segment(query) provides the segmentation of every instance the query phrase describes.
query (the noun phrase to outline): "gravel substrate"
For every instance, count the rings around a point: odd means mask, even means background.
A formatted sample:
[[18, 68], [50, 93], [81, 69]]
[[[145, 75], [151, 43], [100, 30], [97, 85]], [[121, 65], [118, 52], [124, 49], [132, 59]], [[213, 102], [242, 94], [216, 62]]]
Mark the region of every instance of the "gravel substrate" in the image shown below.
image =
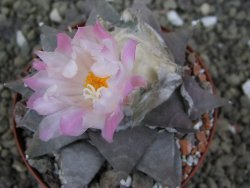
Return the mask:
[[[195, 176], [187, 187], [212, 188], [219, 188], [223, 187], [228, 188], [246, 188], [250, 187], [250, 129], [249, 125], [250, 121], [250, 99], [243, 93], [242, 86], [250, 77], [250, 32], [250, 2], [242, 0], [175, 0], [147, 0], [151, 2], [149, 6], [154, 12], [161, 24], [168, 27], [177, 29], [183, 26], [189, 26], [191, 23], [196, 24], [193, 39], [189, 42], [193, 48], [202, 55], [211, 72], [220, 95], [229, 99], [232, 101], [232, 105], [225, 107], [221, 110], [220, 118], [218, 122], [218, 129], [212, 144], [208, 155], [203, 166]], [[40, 1], [34, 0], [0, 0], [0, 83], [16, 79], [24, 67], [28, 64], [31, 59], [30, 55], [34, 50], [39, 48], [39, 33], [38, 26], [40, 22], [57, 27], [64, 28], [70, 23], [85, 19], [87, 8], [83, 6], [84, 1], [78, 0], [65, 1], [45, 0]], [[11, 131], [9, 127], [11, 114], [11, 93], [0, 84], [0, 164], [1, 168], [0, 175], [0, 188], [7, 188], [11, 187], [20, 188], [37, 187], [36, 183], [27, 172], [18, 155]], [[131, 1], [119, 0], [110, 0], [119, 11], [129, 5]], [[167, 14], [167, 10], [172, 10], [171, 14]], [[199, 18], [202, 24], [198, 23]]]

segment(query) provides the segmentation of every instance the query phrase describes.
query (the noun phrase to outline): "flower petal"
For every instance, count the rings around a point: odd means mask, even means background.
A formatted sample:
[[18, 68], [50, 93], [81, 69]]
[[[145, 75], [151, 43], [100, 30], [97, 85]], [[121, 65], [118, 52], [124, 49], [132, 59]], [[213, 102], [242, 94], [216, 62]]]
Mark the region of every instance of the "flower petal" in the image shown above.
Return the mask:
[[68, 54], [69, 56], [72, 51], [71, 44], [71, 39], [67, 34], [63, 33], [58, 33], [57, 36], [57, 46], [56, 51], [57, 51]]
[[66, 55], [56, 51], [54, 52], [52, 52], [38, 51], [34, 53], [46, 64], [51, 67], [59, 67], [63, 65], [67, 64], [68, 60], [69, 62], [69, 57], [66, 56]]
[[38, 114], [43, 115], [48, 115], [59, 111], [63, 109], [68, 105], [66, 104], [54, 97], [44, 98], [46, 97], [39, 97], [41, 98], [37, 98], [33, 103], [32, 109], [34, 109]]
[[37, 59], [33, 62], [32, 66], [35, 70], [40, 71], [41, 70], [45, 70], [46, 68], [46, 64], [45, 64], [41, 61]]
[[123, 94], [117, 91], [118, 90], [121, 88], [117, 88], [113, 90], [109, 88], [102, 88], [100, 92], [101, 92], [101, 97], [99, 99], [94, 102], [93, 106], [96, 111], [108, 114], [114, 112], [117, 108], [117, 107], [122, 100], [123, 96], [120, 96]]
[[107, 117], [104, 128], [102, 130], [102, 134], [103, 138], [109, 142], [112, 142], [113, 140], [113, 135], [120, 122], [121, 122], [124, 116], [122, 111], [120, 107], [118, 109]]
[[65, 111], [62, 111], [49, 115], [44, 118], [39, 125], [39, 136], [41, 140], [46, 141], [50, 140], [52, 138], [57, 137], [61, 135], [60, 124], [60, 117], [62, 117], [64, 112]]
[[86, 128], [84, 128], [82, 123], [83, 121], [83, 113], [84, 115], [83, 109], [76, 109], [74, 110], [68, 110], [66, 115], [62, 117], [61, 118], [60, 127], [61, 131], [64, 135], [73, 136], [79, 136], [85, 132], [86, 130]]
[[94, 29], [95, 34], [100, 38], [102, 39], [111, 38], [113, 37], [105, 30], [105, 28], [100, 24], [101, 23], [97, 21], [93, 29]]
[[77, 65], [75, 61], [71, 60], [64, 68], [62, 73], [64, 77], [69, 78], [73, 78], [77, 73], [78, 69]]
[[125, 43], [125, 44], [122, 51], [121, 55], [121, 59], [124, 64], [129, 71], [132, 70], [134, 61], [135, 59], [136, 46], [138, 43], [137, 41], [130, 39]]
[[27, 107], [29, 108], [33, 108], [33, 105], [34, 103], [37, 99], [42, 97], [43, 95], [43, 93], [41, 92], [34, 92], [30, 97], [26, 103]]
[[99, 59], [98, 62], [94, 63], [91, 68], [91, 71], [96, 75], [100, 77], [107, 77], [113, 75], [114, 75], [118, 72], [119, 68], [118, 62], [112, 61], [112, 62], [105, 59]]
[[145, 88], [147, 86], [147, 82], [146, 81], [143, 77], [139, 76], [132, 76], [125, 86], [124, 92], [124, 96], [128, 96], [133, 90], [137, 88], [142, 88], [140, 87]]
[[46, 71], [39, 71], [39, 72], [35, 74], [31, 77], [24, 78], [23, 81], [25, 85], [26, 85], [33, 90], [38, 90], [43, 89], [47, 87], [52, 83], [50, 77], [49, 79]]
[[139, 87], [143, 87], [144, 89], [147, 85], [147, 81], [141, 76], [132, 76], [130, 79], [130, 81], [134, 88]]
[[87, 128], [91, 128], [102, 129], [104, 127], [105, 123], [106, 116], [104, 114], [93, 111], [90, 111], [84, 115], [83, 124], [84, 127]]

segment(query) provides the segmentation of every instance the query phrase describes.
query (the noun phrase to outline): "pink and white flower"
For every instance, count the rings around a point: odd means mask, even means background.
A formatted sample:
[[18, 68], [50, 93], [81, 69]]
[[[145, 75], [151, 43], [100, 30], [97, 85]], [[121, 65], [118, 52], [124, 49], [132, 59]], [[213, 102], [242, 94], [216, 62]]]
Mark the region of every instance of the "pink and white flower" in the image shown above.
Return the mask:
[[106, 31], [98, 21], [94, 26], [79, 27], [74, 37], [70, 38], [66, 33], [59, 33], [57, 36], [57, 48], [52, 52], [39, 51], [36, 53], [40, 59], [35, 60], [32, 67], [38, 71], [35, 75], [24, 79], [24, 83], [34, 91], [34, 92], [27, 102], [27, 106], [40, 114], [45, 116], [39, 126], [40, 138], [45, 141], [61, 135], [78, 136], [82, 134], [89, 128], [101, 129], [102, 135], [107, 141], [111, 142], [115, 131], [124, 116], [123, 109], [126, 97], [135, 89], [146, 86], [146, 81], [140, 76], [133, 74], [134, 61], [136, 52], [137, 41], [128, 38], [123, 47], [122, 50], [118, 50], [117, 43], [110, 33]]

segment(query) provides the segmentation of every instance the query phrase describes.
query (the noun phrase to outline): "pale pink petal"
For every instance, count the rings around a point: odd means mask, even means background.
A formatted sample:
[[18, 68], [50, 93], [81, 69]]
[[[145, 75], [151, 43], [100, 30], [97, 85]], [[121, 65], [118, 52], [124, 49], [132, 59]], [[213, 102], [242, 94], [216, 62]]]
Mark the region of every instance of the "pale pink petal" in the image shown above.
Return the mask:
[[97, 21], [94, 27], [94, 31], [96, 35], [102, 39], [111, 38], [113, 37], [105, 30], [105, 28], [100, 24], [101, 23]]
[[139, 87], [145, 88], [147, 85], [147, 81], [141, 76], [132, 76], [130, 79], [130, 81], [134, 88]]
[[83, 123], [83, 127], [88, 128], [102, 129], [104, 127], [105, 123], [106, 115], [104, 114], [93, 111], [88, 111], [90, 112], [86, 112], [86, 114], [84, 116]]
[[58, 33], [57, 36], [57, 46], [56, 51], [57, 51], [68, 54], [68, 55], [72, 52], [71, 43], [71, 39], [67, 34], [63, 33]]
[[112, 142], [113, 140], [113, 135], [120, 122], [121, 122], [124, 116], [122, 111], [120, 107], [118, 109], [107, 117], [104, 128], [102, 130], [102, 134], [103, 138], [109, 142]]
[[130, 81], [130, 79], [126, 84], [124, 90], [124, 96], [128, 96], [133, 90], [134, 88]]
[[91, 38], [95, 39], [93, 30], [93, 26], [86, 26], [82, 27], [78, 27], [76, 33], [73, 38], [73, 42], [76, 43], [78, 43], [80, 40], [85, 39], [91, 39]]
[[25, 85], [26, 85], [33, 90], [36, 90], [43, 89], [49, 86], [49, 85], [53, 83], [49, 77], [48, 79], [48, 75], [46, 71], [39, 71], [39, 72], [30, 77], [24, 78], [23, 81]]
[[71, 60], [64, 68], [62, 73], [64, 77], [68, 78], [72, 78], [77, 74], [78, 68], [78, 67], [75, 61]]
[[114, 75], [118, 72], [119, 68], [118, 62], [114, 61], [109, 61], [105, 59], [99, 59], [99, 61], [93, 64], [91, 68], [91, 71], [96, 75], [100, 77], [107, 77], [113, 75]]
[[49, 139], [57, 137], [61, 135], [62, 135], [60, 128], [60, 119], [63, 115], [64, 111], [60, 111], [51, 115], [46, 116], [41, 122], [39, 125], [39, 136], [41, 140], [46, 141], [51, 140]]
[[[81, 92], [79, 92], [82, 88], [83, 81], [82, 80], [79, 84], [76, 80], [73, 80], [63, 79], [63, 77], [58, 75], [52, 75], [54, 76], [53, 78], [48, 76], [48, 73], [45, 71], [39, 71], [39, 72], [35, 74], [31, 77], [24, 78], [23, 80], [25, 85], [26, 85], [33, 90], [37, 91], [40, 90], [46, 90], [51, 86], [55, 84], [57, 85], [60, 91], [63, 91], [67, 93], [75, 94], [79, 94]], [[68, 93], [67, 91], [68, 89]]]
[[128, 96], [134, 89], [139, 88], [145, 88], [147, 86], [147, 82], [146, 81], [143, 77], [139, 76], [132, 76], [128, 81], [125, 86], [124, 92], [124, 96]]
[[59, 67], [65, 65], [69, 61], [69, 57], [64, 54], [61, 53], [56, 51], [54, 52], [52, 52], [38, 51], [34, 53], [39, 57], [39, 59], [40, 57], [42, 61], [49, 66], [54, 67]]
[[40, 71], [41, 70], [45, 70], [46, 68], [46, 64], [45, 64], [41, 61], [37, 59], [33, 62], [32, 66], [35, 70]]
[[29, 108], [33, 108], [33, 103], [39, 98], [43, 96], [43, 93], [41, 92], [34, 92], [30, 97], [26, 103], [27, 107]]
[[103, 47], [102, 45], [102, 47], [101, 54], [97, 54], [100, 56], [100, 55], [111, 61], [118, 60], [118, 53], [116, 41], [113, 40], [113, 38], [106, 38], [108, 39], [103, 39], [102, 42]]
[[39, 97], [41, 98], [37, 98], [33, 103], [32, 109], [34, 109], [38, 114], [43, 115], [47, 115], [52, 114], [61, 110], [68, 106], [62, 101], [61, 101], [54, 97], [48, 97], [50, 98], [43, 97]]
[[124, 64], [128, 70], [129, 71], [133, 70], [132, 69], [135, 58], [136, 46], [138, 43], [137, 41], [130, 39], [124, 44], [124, 46], [121, 53], [121, 60], [123, 64], [124, 62]]
[[117, 88], [112, 90], [113, 89], [108, 88], [104, 88], [102, 89], [101, 90], [101, 97], [99, 99], [94, 102], [93, 106], [96, 111], [108, 114], [111, 113], [116, 110], [117, 106], [122, 100], [123, 96], [121, 95], [122, 93], [120, 91], [121, 88]]
[[68, 109], [67, 114], [62, 117], [61, 118], [60, 128], [62, 133], [65, 135], [72, 136], [79, 136], [85, 132], [86, 130], [85, 126], [84, 128], [82, 123], [83, 121], [83, 113], [84, 115], [83, 109], [75, 109], [73, 110], [69, 110]]

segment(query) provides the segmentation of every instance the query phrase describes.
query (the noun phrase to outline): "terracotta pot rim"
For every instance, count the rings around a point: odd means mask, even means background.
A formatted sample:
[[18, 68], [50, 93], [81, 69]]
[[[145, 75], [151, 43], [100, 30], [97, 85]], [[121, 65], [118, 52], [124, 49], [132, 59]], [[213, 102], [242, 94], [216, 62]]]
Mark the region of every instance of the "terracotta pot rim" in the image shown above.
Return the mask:
[[[25, 156], [25, 153], [24, 148], [21, 142], [22, 138], [18, 129], [20, 129], [16, 127], [15, 116], [15, 108], [14, 108], [12, 116], [12, 127], [11, 127], [17, 147], [19, 153], [25, 165], [30, 173], [37, 181], [42, 188], [49, 188], [49, 187], [42, 178], [38, 171], [33, 168], [28, 162]], [[206, 149], [199, 159], [199, 161], [197, 165], [195, 165], [191, 172], [186, 179], [181, 182], [181, 187], [185, 187], [201, 166], [204, 161], [207, 154], [213, 138], [216, 130], [217, 124], [218, 113], [218, 109], [214, 109], [214, 113], [213, 115], [214, 119], [210, 134], [208, 140], [208, 144], [206, 145]], [[213, 80], [205, 64], [203, 59], [196, 53], [194, 51], [190, 46], [187, 46], [186, 52], [189, 54], [191, 53], [195, 53], [195, 55], [198, 65], [199, 63], [204, 70], [205, 70], [205, 74], [208, 80], [212, 86], [213, 94], [217, 93], [216, 92]], [[16, 94], [14, 98], [13, 99], [13, 107], [19, 101], [21, 96], [20, 94]], [[167, 28], [162, 28], [163, 31], [168, 32], [171, 30], [165, 29]], [[74, 28], [84, 24], [76, 25], [72, 27]], [[27, 68], [23, 71], [27, 72], [28, 68]]]

